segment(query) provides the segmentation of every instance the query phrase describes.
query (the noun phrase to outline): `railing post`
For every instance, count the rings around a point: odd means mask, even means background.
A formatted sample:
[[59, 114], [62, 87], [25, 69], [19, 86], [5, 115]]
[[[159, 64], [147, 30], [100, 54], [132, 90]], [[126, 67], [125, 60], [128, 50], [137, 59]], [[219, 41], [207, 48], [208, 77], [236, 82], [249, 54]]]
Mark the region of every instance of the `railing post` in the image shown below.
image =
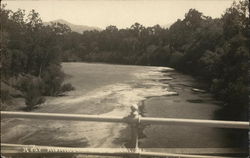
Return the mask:
[[138, 144], [138, 138], [139, 130], [140, 118], [138, 110], [138, 107], [136, 106], [131, 106], [131, 112], [130, 117], [134, 120], [131, 124], [130, 127], [131, 125], [131, 141], [130, 139], [131, 144], [131, 148], [133, 148], [133, 152], [135, 152], [135, 155], [131, 158], [140, 158], [140, 156]]

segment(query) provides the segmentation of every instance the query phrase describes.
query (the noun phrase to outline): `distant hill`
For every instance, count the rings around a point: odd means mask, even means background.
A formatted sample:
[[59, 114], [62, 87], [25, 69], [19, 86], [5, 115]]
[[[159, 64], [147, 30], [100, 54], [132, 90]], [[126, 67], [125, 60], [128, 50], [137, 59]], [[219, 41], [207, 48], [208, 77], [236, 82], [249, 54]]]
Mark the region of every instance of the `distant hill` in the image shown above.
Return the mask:
[[71, 23], [67, 21], [62, 19], [57, 19], [59, 20], [55, 20], [48, 22], [44, 22], [45, 25], [49, 25], [51, 23], [59, 23], [68, 25], [71, 29], [72, 31], [76, 32], [81, 33], [85, 31], [97, 30], [99, 31], [103, 29], [97, 27], [84, 25], [76, 25]]

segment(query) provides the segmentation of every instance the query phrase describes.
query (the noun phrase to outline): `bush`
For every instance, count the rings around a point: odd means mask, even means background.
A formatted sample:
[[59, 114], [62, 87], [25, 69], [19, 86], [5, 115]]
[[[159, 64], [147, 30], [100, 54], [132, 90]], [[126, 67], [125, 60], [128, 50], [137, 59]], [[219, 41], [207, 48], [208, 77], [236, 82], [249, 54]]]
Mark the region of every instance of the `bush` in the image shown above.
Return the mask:
[[62, 92], [70, 91], [76, 89], [69, 83], [65, 83], [67, 84], [63, 84], [61, 88], [61, 92], [64, 93]]
[[42, 75], [42, 79], [44, 83], [44, 93], [42, 94], [49, 96], [57, 96], [60, 92], [64, 78], [64, 74], [61, 70], [61, 69], [60, 65], [56, 65], [54, 64], [52, 65], [51, 65], [44, 71]]
[[43, 103], [44, 101], [45, 103], [45, 98], [42, 96], [40, 90], [35, 86], [34, 85], [30, 86], [30, 89], [26, 92], [25, 97], [25, 101], [27, 108], [27, 110], [31, 110], [35, 108], [35, 106]]
[[43, 81], [39, 78], [31, 75], [26, 75], [28, 76], [23, 76], [20, 80], [18, 84], [18, 88], [24, 93], [24, 97], [26, 105], [27, 110], [31, 110], [36, 107], [35, 106], [44, 102], [45, 102], [45, 98], [42, 95], [44, 87], [44, 85]]

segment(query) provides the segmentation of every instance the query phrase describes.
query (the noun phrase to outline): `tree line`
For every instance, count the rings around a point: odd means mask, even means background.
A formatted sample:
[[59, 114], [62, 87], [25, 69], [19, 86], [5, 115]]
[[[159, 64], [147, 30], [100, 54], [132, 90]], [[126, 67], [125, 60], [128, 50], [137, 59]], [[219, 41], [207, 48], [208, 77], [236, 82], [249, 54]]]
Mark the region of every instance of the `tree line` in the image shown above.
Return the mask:
[[38, 13], [33, 10], [29, 12], [27, 16], [25, 15], [25, 11], [20, 9], [16, 12], [6, 9], [6, 5], [2, 5], [0, 10], [1, 18], [1, 103], [5, 103], [15, 97], [23, 97], [27, 106], [27, 110], [31, 110], [35, 105], [43, 103], [45, 100], [44, 96], [56, 96], [61, 94], [63, 92], [74, 88], [69, 84], [63, 84], [65, 74], [61, 71], [60, 47], [61, 49], [60, 43], [56, 42], [65, 34], [71, 30], [67, 26], [60, 24], [54, 24], [50, 26], [44, 26]]
[[[59, 23], [55, 23], [45, 27], [35, 10], [30, 12], [27, 19], [24, 18], [24, 10], [19, 10], [14, 12], [1, 8], [2, 21], [1, 19], [2, 33], [2, 64], [1, 71], [3, 75], [4, 79], [12, 78], [18, 76], [32, 76], [32, 82], [42, 82], [34, 85], [42, 85], [39, 92], [44, 95], [55, 95], [59, 94], [62, 88], [63, 76], [60, 65], [61, 61], [67, 62], [71, 61], [100, 62], [122, 64], [148, 65], [159, 66], [168, 66], [203, 79], [208, 83], [210, 91], [220, 100], [224, 101], [226, 108], [246, 110], [249, 99], [248, 83], [249, 79], [248, 73], [249, 55], [249, 38], [250, 34], [249, 23], [249, 4], [248, 0], [242, 0], [244, 1], [234, 2], [230, 8], [226, 9], [221, 18], [212, 18], [207, 16], [195, 9], [190, 9], [185, 15], [183, 20], [179, 19], [168, 28], [163, 28], [158, 25], [151, 27], [145, 27], [138, 23], [133, 24], [130, 28], [120, 29], [112, 25], [101, 31], [86, 31], [81, 34], [80, 33], [72, 32], [68, 26]], [[24, 91], [28, 91], [24, 87]]]

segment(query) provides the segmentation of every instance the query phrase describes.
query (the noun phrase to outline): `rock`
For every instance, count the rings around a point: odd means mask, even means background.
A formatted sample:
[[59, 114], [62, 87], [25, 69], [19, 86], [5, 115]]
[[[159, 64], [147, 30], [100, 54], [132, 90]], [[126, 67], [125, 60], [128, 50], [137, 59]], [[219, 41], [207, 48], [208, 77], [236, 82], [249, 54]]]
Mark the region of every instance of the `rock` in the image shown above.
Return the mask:
[[192, 88], [192, 91], [196, 92], [205, 93], [207, 91], [200, 89]]

